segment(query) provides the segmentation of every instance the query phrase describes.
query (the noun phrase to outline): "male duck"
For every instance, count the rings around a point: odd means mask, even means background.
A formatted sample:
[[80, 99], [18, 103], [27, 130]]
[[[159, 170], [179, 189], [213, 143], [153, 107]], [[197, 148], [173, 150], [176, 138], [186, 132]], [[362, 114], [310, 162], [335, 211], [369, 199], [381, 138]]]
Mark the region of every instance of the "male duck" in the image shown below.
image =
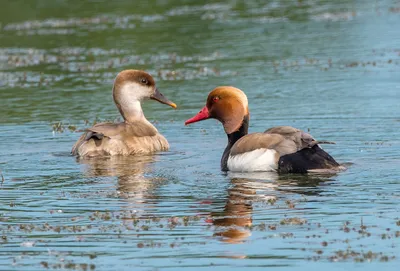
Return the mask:
[[228, 144], [223, 154], [221, 161], [221, 170], [226, 171], [246, 172], [263, 171], [274, 171], [282, 173], [332, 172], [344, 169], [326, 152], [318, 146], [319, 143], [334, 144], [331, 142], [315, 140], [311, 135], [300, 130], [289, 126], [280, 126], [271, 128], [262, 133], [258, 133], [248, 134], [249, 117], [248, 102], [246, 95], [240, 89], [229, 86], [222, 86], [214, 89], [208, 96], [206, 104], [199, 113], [185, 122], [185, 125], [210, 118], [218, 119], [221, 122], [228, 137]]

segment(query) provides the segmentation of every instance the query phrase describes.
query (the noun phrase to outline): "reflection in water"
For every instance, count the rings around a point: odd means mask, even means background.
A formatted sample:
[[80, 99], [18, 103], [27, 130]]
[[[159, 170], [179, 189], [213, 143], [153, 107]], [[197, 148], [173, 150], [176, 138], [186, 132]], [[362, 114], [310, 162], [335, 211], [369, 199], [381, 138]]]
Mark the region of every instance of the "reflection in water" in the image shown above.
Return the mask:
[[252, 216], [251, 216], [253, 209], [251, 202], [251, 197], [255, 195], [257, 191], [253, 188], [245, 185], [249, 182], [246, 179], [234, 178], [231, 180], [233, 187], [228, 190], [228, 199], [223, 211], [222, 214], [216, 213], [212, 214], [213, 218], [213, 224], [222, 228], [214, 236], [221, 236], [223, 241], [231, 243], [239, 243], [251, 235], [250, 230], [245, 228], [252, 225]]
[[[140, 204], [147, 203], [154, 198], [154, 190], [162, 184], [165, 180], [165, 178], [159, 177], [149, 177], [152, 170], [151, 164], [155, 161], [155, 156], [132, 156], [128, 157], [120, 156], [111, 156], [113, 157], [90, 159], [78, 159], [79, 163], [86, 165], [85, 170], [85, 175], [88, 177], [117, 177], [118, 181], [117, 192], [119, 197], [127, 200], [133, 209], [138, 202]], [[142, 207], [138, 209], [143, 209]]]
[[327, 175], [316, 175], [312, 174], [304, 175], [279, 175], [273, 172], [239, 173], [233, 173], [231, 172], [227, 174], [231, 179], [232, 186], [228, 191], [228, 197], [227, 202], [222, 213], [213, 213], [213, 224], [218, 227], [214, 236], [221, 236], [223, 242], [234, 243], [239, 243], [245, 241], [251, 234], [249, 227], [252, 226], [252, 217], [253, 209], [252, 202], [261, 200], [265, 201], [276, 200], [276, 191], [283, 193], [295, 193], [305, 195], [317, 195], [323, 191], [318, 185], [322, 183], [327, 184], [332, 180], [333, 174]]
[[[232, 185], [228, 190], [228, 196], [223, 212], [212, 212], [213, 223], [216, 227], [216, 231], [213, 236], [221, 237], [222, 242], [233, 243], [242, 243], [252, 234], [250, 229], [253, 224], [252, 218], [253, 212], [253, 202], [263, 202], [276, 201], [278, 196], [287, 194], [316, 195], [322, 192], [323, 187], [321, 183], [325, 185], [331, 183], [333, 175], [318, 175], [314, 174], [302, 175], [282, 175], [272, 172], [240, 173], [235, 173], [229, 172], [228, 176], [231, 180]], [[155, 156], [136, 156], [132, 157], [111, 157], [99, 159], [80, 159], [79, 162], [85, 165], [85, 175], [88, 177], [105, 177], [115, 176], [118, 180], [117, 192], [119, 197], [130, 203], [126, 208], [130, 211], [135, 210], [137, 217], [143, 216], [147, 210], [154, 207], [156, 197], [155, 190], [167, 180], [166, 178], [149, 177], [152, 170], [151, 164], [155, 161]]]

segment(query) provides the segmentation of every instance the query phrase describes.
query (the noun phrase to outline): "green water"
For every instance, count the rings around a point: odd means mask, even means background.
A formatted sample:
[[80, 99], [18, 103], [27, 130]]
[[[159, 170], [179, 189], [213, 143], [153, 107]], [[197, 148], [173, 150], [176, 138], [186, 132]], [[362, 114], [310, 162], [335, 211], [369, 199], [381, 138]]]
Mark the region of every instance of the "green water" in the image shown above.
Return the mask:
[[[4, 178], [0, 188], [0, 270], [7, 270], [215, 270], [263, 270], [268, 267], [290, 270], [398, 269], [400, 254], [400, 141], [399, 137], [400, 119], [400, 1], [306, 1], [165, 1], [65, 1], [57, 0], [3, 1], [0, 10], [0, 169]], [[220, 124], [210, 120], [186, 127], [182, 123], [201, 109], [210, 90], [219, 85], [231, 85], [241, 88], [248, 96], [251, 115], [250, 132], [261, 131], [276, 125], [291, 125], [310, 132], [316, 138], [335, 141], [336, 145], [323, 146], [340, 162], [349, 165], [349, 170], [333, 176], [279, 176], [275, 174], [223, 174], [219, 168], [219, 161], [226, 143], [226, 137]], [[161, 92], [178, 105], [178, 110], [150, 101], [143, 104], [145, 115], [170, 142], [171, 151], [151, 156], [78, 161], [68, 153], [80, 134], [73, 129], [81, 130], [98, 120], [114, 120], [120, 117], [111, 97], [113, 79], [119, 71], [130, 68], [144, 69], [153, 75]]]

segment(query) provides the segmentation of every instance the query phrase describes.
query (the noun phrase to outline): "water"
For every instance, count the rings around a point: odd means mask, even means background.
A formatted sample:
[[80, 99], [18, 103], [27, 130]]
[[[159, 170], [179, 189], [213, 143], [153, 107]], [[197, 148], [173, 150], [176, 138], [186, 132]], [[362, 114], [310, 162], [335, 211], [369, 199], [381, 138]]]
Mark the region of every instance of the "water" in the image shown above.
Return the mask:
[[[117, 1], [16, 1], [2, 1], [0, 13], [0, 95], [1, 99], [0, 168], [4, 177], [0, 194], [0, 270], [17, 270], [70, 269], [75, 270], [248, 270], [262, 270], [269, 267], [291, 270], [383, 269], [396, 271], [399, 265], [400, 225], [400, 162], [400, 106], [400, 70], [399, 1], [267, 1], [224, 1], [201, 4], [197, 1]], [[261, 131], [276, 125], [290, 125], [309, 131], [317, 138], [337, 142], [324, 148], [338, 160], [350, 166], [347, 171], [331, 176], [279, 176], [275, 174], [223, 174], [218, 164], [227, 140], [220, 124], [210, 120], [186, 127], [182, 124], [203, 106], [208, 92], [218, 85], [233, 85], [245, 91], [249, 98], [251, 115], [250, 131]], [[151, 156], [78, 161], [68, 153], [80, 134], [72, 129], [82, 130], [98, 120], [113, 120], [119, 117], [111, 97], [111, 86], [116, 73], [127, 68], [144, 69], [155, 76], [159, 90], [178, 105], [178, 110], [150, 101], [143, 105], [146, 116], [170, 142], [171, 151]]]

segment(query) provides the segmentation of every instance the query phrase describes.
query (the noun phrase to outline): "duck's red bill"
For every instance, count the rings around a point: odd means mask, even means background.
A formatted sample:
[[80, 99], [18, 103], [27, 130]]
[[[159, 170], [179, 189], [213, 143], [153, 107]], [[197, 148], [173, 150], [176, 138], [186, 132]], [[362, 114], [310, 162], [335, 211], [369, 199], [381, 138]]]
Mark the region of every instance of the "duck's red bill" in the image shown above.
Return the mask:
[[198, 113], [193, 117], [185, 121], [185, 125], [189, 125], [188, 124], [204, 120], [210, 118], [209, 112], [207, 107], [205, 106], [204, 106], [199, 113]]

